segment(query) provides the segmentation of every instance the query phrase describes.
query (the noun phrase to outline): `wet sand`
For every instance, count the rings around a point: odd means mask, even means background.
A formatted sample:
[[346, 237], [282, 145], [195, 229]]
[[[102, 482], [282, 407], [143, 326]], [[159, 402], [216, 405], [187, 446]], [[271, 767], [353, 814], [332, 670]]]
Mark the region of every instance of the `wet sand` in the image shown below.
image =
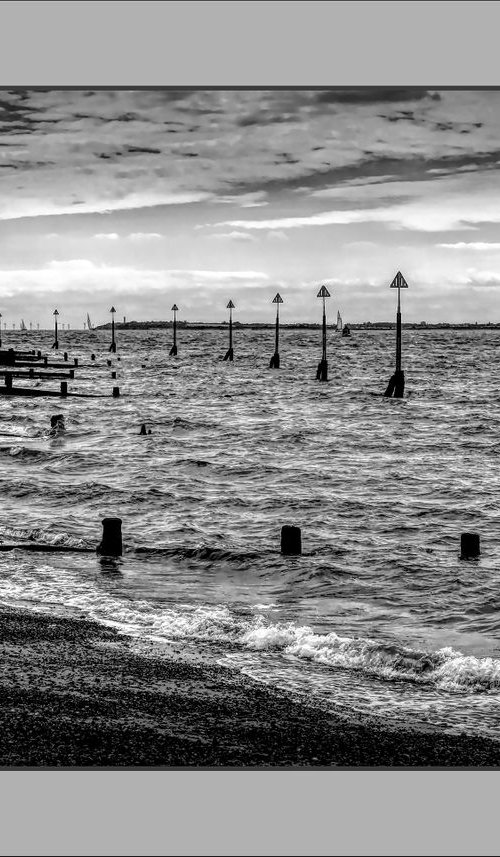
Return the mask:
[[497, 766], [500, 762], [500, 742], [463, 735], [455, 737], [428, 730], [390, 729], [383, 723], [364, 719], [348, 720], [331, 714], [291, 694], [270, 689], [223, 668], [136, 655], [130, 639], [89, 621], [57, 618], [3, 607], [0, 613], [1, 630], [0, 707], [0, 767], [298, 767], [392, 767], [397, 766], [474, 767]]

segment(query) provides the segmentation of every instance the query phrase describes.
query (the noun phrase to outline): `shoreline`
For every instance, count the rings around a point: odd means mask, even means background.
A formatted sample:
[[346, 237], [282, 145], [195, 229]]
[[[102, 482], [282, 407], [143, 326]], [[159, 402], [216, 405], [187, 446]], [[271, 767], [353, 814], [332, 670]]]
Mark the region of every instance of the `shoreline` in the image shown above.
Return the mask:
[[63, 618], [4, 606], [0, 610], [1, 627], [0, 714], [0, 768], [234, 768], [307, 769], [349, 767], [456, 767], [497, 767], [500, 763], [500, 741], [466, 735], [453, 736], [437, 731], [393, 727], [358, 715], [352, 719], [324, 711], [321, 706], [288, 692], [275, 689], [221, 666], [203, 665], [152, 654], [140, 655], [134, 652], [131, 638], [93, 622], [77, 618]]

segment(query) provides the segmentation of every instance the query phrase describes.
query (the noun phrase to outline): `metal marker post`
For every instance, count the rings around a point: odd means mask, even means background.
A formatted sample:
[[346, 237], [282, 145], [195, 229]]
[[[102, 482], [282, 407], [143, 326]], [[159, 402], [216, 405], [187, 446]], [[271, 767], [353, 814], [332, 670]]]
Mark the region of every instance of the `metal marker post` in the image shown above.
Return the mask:
[[113, 305], [110, 310], [112, 317], [111, 327], [112, 339], [111, 344], [109, 348], [109, 352], [116, 353], [115, 330], [114, 314], [117, 312]]
[[276, 304], [276, 318], [275, 341], [275, 352], [270, 361], [270, 368], [280, 368], [279, 341], [279, 305], [284, 302], [279, 293], [277, 293], [272, 302]]
[[227, 305], [230, 313], [229, 320], [229, 348], [224, 357], [224, 361], [228, 360], [233, 361], [234, 354], [233, 349], [232, 326], [232, 311], [235, 307], [231, 299]]
[[176, 328], [176, 315], [178, 308], [176, 304], [172, 305], [173, 317], [173, 344], [168, 355], [173, 356], [177, 356]]
[[328, 367], [326, 351], [326, 308], [325, 299], [331, 295], [325, 286], [322, 286], [318, 292], [317, 297], [321, 297], [323, 301], [322, 335], [322, 358], [318, 366], [316, 377], [318, 381], [328, 381]]
[[396, 367], [395, 372], [390, 379], [386, 390], [384, 396], [388, 397], [401, 398], [404, 396], [404, 388], [405, 384], [404, 373], [401, 368], [402, 340], [402, 336], [400, 290], [402, 288], [408, 288], [408, 284], [399, 270], [389, 288], [398, 288], [398, 297], [396, 321]]
[[53, 315], [54, 315], [55, 323], [55, 337], [54, 342], [52, 346], [52, 348], [57, 350], [59, 349], [58, 336], [58, 327], [57, 318], [59, 314], [57, 309], [55, 309]]

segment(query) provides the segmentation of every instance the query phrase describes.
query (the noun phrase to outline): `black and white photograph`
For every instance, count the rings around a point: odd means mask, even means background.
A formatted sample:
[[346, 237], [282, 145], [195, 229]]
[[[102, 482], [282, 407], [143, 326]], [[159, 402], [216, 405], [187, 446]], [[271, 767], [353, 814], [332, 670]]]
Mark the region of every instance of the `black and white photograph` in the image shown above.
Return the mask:
[[473, 766], [499, 763], [500, 691], [498, 569], [498, 376], [492, 369], [500, 342], [499, 149], [500, 91], [362, 88], [333, 89], [16, 89], [1, 91], [1, 459], [0, 595], [2, 606], [2, 691], [0, 763], [15, 766]]
[[[52, 854], [494, 854], [484, 840], [495, 788], [482, 797], [470, 782], [494, 776], [500, 763], [499, 435], [500, 345], [500, 82], [471, 73], [479, 35], [487, 57], [492, 34], [485, 3], [477, 3], [469, 39], [472, 54], [459, 77], [430, 70], [437, 45], [446, 59], [460, 52], [453, 38], [469, 4], [411, 3], [380, 3], [380, 36], [364, 3], [82, 3], [55, 3], [46, 23], [62, 68], [48, 73], [36, 57], [52, 53], [31, 3], [0, 4], [19, 13], [16, 27], [2, 26], [5, 41], [22, 40], [21, 67], [0, 74], [0, 766], [8, 800], [3, 811], [15, 834], [2, 853]], [[298, 64], [302, 53], [326, 54], [332, 62], [319, 75]], [[365, 45], [393, 60], [389, 72], [372, 67]], [[332, 60], [352, 36], [350, 61], [341, 74]], [[164, 63], [158, 74], [142, 73], [140, 51]], [[450, 7], [441, 38], [429, 7]], [[405, 73], [404, 52], [418, 55], [418, 74]], [[263, 70], [268, 53], [286, 70], [280, 76]], [[71, 53], [84, 56], [83, 72], [71, 74]], [[468, 819], [468, 827], [454, 846], [449, 833]], [[392, 19], [403, 26], [403, 42], [392, 39]], [[250, 74], [239, 73], [238, 55], [251, 60]], [[445, 828], [443, 844], [432, 833], [435, 820]], [[108, 58], [108, 71], [97, 68], [100, 52]], [[328, 29], [325, 6], [338, 16]], [[304, 6], [304, 27], [293, 34]], [[226, 50], [224, 66], [210, 66]], [[170, 14], [163, 28], [159, 6]]]

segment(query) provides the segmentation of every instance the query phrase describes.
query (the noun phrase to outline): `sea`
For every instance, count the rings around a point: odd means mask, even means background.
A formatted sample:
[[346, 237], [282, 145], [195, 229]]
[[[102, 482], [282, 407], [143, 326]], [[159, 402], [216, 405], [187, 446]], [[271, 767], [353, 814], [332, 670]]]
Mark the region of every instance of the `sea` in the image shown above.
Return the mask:
[[[281, 369], [268, 368], [274, 349], [274, 329], [234, 329], [234, 363], [224, 362], [228, 329], [178, 329], [178, 356], [169, 356], [172, 333], [169, 329], [117, 330], [117, 354], [109, 353], [110, 331], [59, 331], [59, 352], [51, 351], [52, 333], [5, 331], [2, 346], [47, 351], [52, 359], [62, 359], [63, 350], [80, 361], [68, 391], [91, 394], [94, 398], [2, 398], [0, 404], [0, 542], [32, 543], [94, 548], [101, 539], [103, 517], [122, 518], [124, 556], [114, 560], [89, 552], [0, 551], [0, 603], [55, 616], [81, 617], [124, 632], [138, 651], [217, 664], [273, 688], [283, 688], [344, 717], [376, 716], [388, 724], [500, 738], [500, 330], [404, 329], [402, 350], [406, 384], [404, 400], [383, 397], [395, 360], [395, 330], [353, 330], [349, 338], [327, 329], [328, 383], [315, 380], [322, 349], [320, 329], [282, 329], [280, 336]], [[302, 528], [302, 555], [285, 557], [279, 550], [282, 525]], [[479, 533], [482, 553], [475, 559], [460, 559], [460, 537], [463, 532]], [[14, 385], [58, 389], [60, 380], [15, 381]], [[66, 432], [50, 435], [50, 416], [63, 413]], [[143, 422], [151, 434], [139, 434]]]

